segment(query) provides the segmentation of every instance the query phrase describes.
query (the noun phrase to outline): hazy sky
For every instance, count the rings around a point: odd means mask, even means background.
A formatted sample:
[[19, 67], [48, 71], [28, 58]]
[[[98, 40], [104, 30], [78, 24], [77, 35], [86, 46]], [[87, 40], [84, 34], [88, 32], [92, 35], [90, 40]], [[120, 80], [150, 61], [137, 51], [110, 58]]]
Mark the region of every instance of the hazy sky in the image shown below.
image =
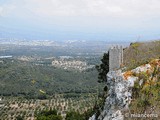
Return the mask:
[[29, 38], [61, 40], [98, 40], [129, 41], [145, 40], [154, 39], [160, 39], [160, 0], [0, 0], [0, 37], [6, 37]]

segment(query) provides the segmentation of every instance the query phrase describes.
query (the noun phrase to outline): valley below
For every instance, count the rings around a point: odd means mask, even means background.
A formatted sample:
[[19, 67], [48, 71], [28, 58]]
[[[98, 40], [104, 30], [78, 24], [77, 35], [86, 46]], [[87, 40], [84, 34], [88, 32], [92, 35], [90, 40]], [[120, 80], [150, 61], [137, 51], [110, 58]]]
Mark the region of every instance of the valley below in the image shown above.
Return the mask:
[[[112, 45], [103, 41], [98, 42], [84, 41], [68, 41], [62, 42], [56, 41], [42, 40], [30, 40], [32, 41], [24, 40], [11, 40], [1, 39], [0, 50], [0, 94], [1, 98], [0, 105], [0, 119], [3, 120], [7, 119], [10, 120], [17, 119], [19, 116], [27, 120], [31, 120], [35, 119], [37, 113], [39, 113], [44, 110], [56, 109], [59, 114], [65, 118], [67, 111], [77, 111], [81, 113], [85, 113], [88, 110], [93, 108], [97, 99], [99, 92], [102, 91], [104, 84], [97, 84], [98, 74], [97, 70], [95, 69], [95, 65], [99, 64], [103, 53]], [[127, 42], [122, 45], [127, 46]]]

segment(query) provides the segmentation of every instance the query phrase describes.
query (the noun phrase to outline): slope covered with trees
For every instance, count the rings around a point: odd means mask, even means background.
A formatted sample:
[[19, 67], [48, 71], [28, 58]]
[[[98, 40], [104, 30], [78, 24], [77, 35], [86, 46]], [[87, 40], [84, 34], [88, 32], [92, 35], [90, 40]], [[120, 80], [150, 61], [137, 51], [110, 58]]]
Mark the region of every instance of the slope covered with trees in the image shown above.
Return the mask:
[[29, 63], [16, 60], [12, 59], [3, 59], [3, 63], [0, 63], [0, 95], [8, 96], [12, 95], [17, 96], [22, 95], [28, 98], [38, 98], [42, 96], [40, 95], [44, 93], [47, 95], [52, 95], [56, 93], [91, 93], [96, 92], [97, 71], [93, 69], [86, 71], [81, 72], [77, 71], [71, 71], [46, 65], [40, 66], [33, 65]]

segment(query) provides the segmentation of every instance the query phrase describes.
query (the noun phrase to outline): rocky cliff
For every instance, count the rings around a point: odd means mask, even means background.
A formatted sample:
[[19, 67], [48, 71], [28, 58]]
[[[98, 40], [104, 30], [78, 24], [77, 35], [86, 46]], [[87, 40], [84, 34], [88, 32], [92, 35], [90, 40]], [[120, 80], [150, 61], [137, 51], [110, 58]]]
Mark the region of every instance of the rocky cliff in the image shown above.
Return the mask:
[[[130, 112], [129, 107], [130, 102], [131, 104], [132, 98], [132, 89], [134, 86], [135, 81], [138, 81], [138, 84], [141, 85], [144, 83], [148, 83], [149, 80], [156, 82], [159, 80], [160, 69], [160, 60], [157, 59], [147, 64], [145, 64], [134, 69], [130, 71], [124, 72], [123, 72], [120, 70], [114, 71], [110, 71], [107, 75], [107, 84], [106, 82], [108, 89], [109, 89], [107, 99], [106, 97], [104, 108], [100, 115], [98, 116], [98, 120], [124, 120], [126, 116], [124, 115], [129, 115], [125, 113], [127, 112], [125, 111]], [[139, 73], [145, 73], [149, 75], [148, 80], [146, 81], [142, 78], [141, 80], [137, 74], [141, 74]], [[156, 79], [151, 79], [155, 76], [153, 76], [153, 72], [155, 72], [155, 69], [159, 71], [157, 71], [158, 75], [157, 74]], [[94, 114], [89, 120], [96, 120], [96, 118]]]

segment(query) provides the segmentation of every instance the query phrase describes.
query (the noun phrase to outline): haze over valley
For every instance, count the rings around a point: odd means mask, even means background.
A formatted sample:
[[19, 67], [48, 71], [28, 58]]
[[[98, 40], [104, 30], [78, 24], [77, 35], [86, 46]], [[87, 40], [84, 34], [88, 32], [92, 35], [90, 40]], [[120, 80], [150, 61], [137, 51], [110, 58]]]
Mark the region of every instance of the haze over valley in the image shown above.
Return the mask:
[[[160, 0], [133, 0], [129, 1], [125, 0], [0, 0], [0, 120], [128, 120], [132, 119], [132, 114], [145, 115], [156, 115], [149, 118], [144, 118], [148, 120], [160, 119], [160, 60], [160, 9]], [[139, 119], [134, 116], [133, 119]], [[140, 118], [144, 119], [142, 115]]]

